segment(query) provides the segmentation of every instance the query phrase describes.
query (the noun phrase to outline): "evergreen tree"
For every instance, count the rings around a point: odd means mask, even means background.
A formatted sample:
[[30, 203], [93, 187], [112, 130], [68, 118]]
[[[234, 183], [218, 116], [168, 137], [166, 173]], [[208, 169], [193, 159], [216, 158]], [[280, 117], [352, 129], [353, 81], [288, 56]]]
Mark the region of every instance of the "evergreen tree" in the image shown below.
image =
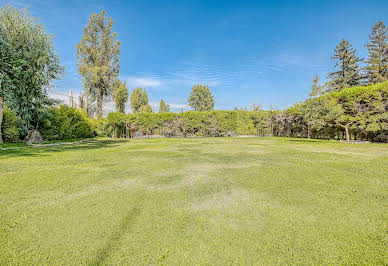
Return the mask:
[[77, 46], [78, 72], [82, 77], [83, 86], [86, 94], [92, 100], [91, 104], [97, 100], [97, 115], [102, 117], [103, 109], [103, 103], [106, 98], [112, 95], [113, 90], [119, 74], [120, 68], [119, 55], [120, 57], [120, 42], [116, 40], [117, 33], [112, 33], [113, 21], [112, 19], [106, 17], [106, 12], [102, 11], [99, 15], [95, 13], [90, 17], [87, 25], [84, 29], [82, 38], [80, 42]]
[[367, 49], [368, 47], [369, 56], [366, 62], [367, 64], [366, 68], [367, 80], [368, 82], [373, 84], [383, 82], [388, 80], [388, 42], [387, 44], [388, 37], [386, 31], [386, 27], [382, 21], [379, 21], [373, 26], [371, 35], [369, 37], [370, 42], [366, 44]]
[[208, 111], [213, 110], [215, 105], [215, 101], [213, 96], [208, 86], [206, 85], [205, 85], [198, 84], [193, 87], [189, 97], [188, 100], [189, 105], [195, 110], [198, 111]]
[[361, 81], [360, 69], [359, 65], [360, 59], [356, 55], [356, 50], [352, 48], [351, 44], [347, 40], [342, 39], [340, 43], [335, 47], [335, 53], [331, 58], [337, 60], [335, 66], [338, 70], [334, 72], [328, 74], [328, 78], [331, 79], [327, 84], [330, 91], [339, 91], [347, 87], [355, 86], [360, 85]]
[[166, 104], [163, 99], [160, 102], [159, 113], [163, 113], [170, 112], [170, 105]]
[[116, 111], [119, 112], [124, 113], [125, 111], [125, 104], [128, 100], [129, 93], [126, 84], [126, 82], [117, 81], [116, 84], [113, 94], [113, 99], [115, 103], [116, 107]]
[[320, 96], [324, 94], [325, 90], [324, 86], [321, 84], [320, 83], [320, 79], [319, 75], [317, 75], [313, 78], [312, 82], [311, 91], [309, 95], [311, 97], [316, 97]]
[[[143, 90], [142, 88], [138, 87], [132, 91], [130, 98], [130, 105], [133, 112], [134, 113], [140, 112], [141, 107], [144, 106], [148, 105], [149, 100], [148, 99], [148, 95], [145, 89]], [[150, 109], [148, 108], [147, 108], [148, 110]]]

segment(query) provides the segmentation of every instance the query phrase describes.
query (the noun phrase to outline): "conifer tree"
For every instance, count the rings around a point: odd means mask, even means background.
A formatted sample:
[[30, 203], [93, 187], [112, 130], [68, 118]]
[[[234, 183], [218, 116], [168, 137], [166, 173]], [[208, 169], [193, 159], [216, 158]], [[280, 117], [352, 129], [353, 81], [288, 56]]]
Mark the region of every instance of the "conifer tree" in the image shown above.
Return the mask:
[[361, 84], [361, 80], [360, 69], [359, 65], [360, 59], [356, 55], [356, 50], [352, 48], [351, 44], [347, 40], [342, 39], [340, 43], [335, 47], [335, 53], [332, 57], [332, 59], [336, 60], [335, 67], [337, 71], [328, 74], [328, 78], [332, 80], [327, 83], [329, 91], [339, 91], [347, 87], [356, 86]]
[[388, 41], [388, 36], [386, 32], [386, 27], [382, 21], [379, 21], [373, 26], [371, 35], [369, 37], [370, 42], [365, 45], [368, 49], [369, 56], [366, 62], [367, 64], [366, 68], [367, 82], [373, 84], [383, 82], [388, 80], [388, 46], [387, 39]]
[[162, 99], [160, 102], [159, 113], [163, 113], [170, 112], [170, 105], [166, 104], [164, 100]]
[[317, 75], [313, 78], [312, 82], [311, 91], [309, 95], [311, 97], [317, 97], [323, 95], [325, 92], [325, 86], [320, 83], [320, 79], [319, 75]]

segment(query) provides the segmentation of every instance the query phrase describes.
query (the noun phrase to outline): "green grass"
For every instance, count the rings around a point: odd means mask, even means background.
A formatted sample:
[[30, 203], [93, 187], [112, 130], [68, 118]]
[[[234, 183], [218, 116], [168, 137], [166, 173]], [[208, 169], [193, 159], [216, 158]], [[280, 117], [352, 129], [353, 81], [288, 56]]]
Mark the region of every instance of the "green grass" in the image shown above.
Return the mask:
[[39, 148], [22, 147], [16, 150], [0, 151], [0, 265], [13, 264], [115, 264], [179, 264], [184, 265], [203, 264], [207, 265], [242, 264], [388, 264], [388, 144], [357, 145], [325, 141], [263, 137], [253, 138], [160, 139], [122, 140], [97, 140], [87, 143]]

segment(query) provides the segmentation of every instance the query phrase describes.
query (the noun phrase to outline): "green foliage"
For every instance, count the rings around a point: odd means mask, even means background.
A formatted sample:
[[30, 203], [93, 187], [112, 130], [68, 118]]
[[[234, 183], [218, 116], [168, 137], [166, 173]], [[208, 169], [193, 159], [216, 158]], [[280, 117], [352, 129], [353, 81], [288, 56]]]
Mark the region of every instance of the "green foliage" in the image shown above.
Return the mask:
[[2, 127], [1, 129], [4, 142], [9, 142], [7, 143], [14, 142], [18, 142], [20, 139], [21, 132], [23, 123], [22, 124], [22, 120], [18, 117], [17, 117], [15, 113], [10, 110], [6, 108], [4, 110], [4, 115]]
[[[58, 55], [56, 55], [53, 40], [53, 35], [49, 34], [39, 20], [30, 16], [26, 10], [20, 10], [10, 6], [0, 7], [0, 31], [2, 32], [0, 37], [2, 44], [6, 39], [8, 50], [12, 54], [8, 57], [3, 56], [5, 49], [2, 47], [1, 64], [6, 60], [9, 67], [6, 90], [3, 90], [3, 86], [0, 94], [4, 97], [5, 105], [14, 111], [24, 121], [23, 130], [26, 131], [29, 129], [37, 127], [43, 116], [46, 108], [52, 104], [52, 100], [48, 99], [47, 90], [51, 81], [59, 77], [63, 73], [63, 68], [60, 64]], [[2, 72], [5, 71], [1, 66]], [[4, 73], [0, 75], [5, 76]]]
[[[348, 87], [338, 92], [333, 92], [327, 95], [309, 99], [304, 102], [296, 104], [292, 107], [283, 112], [275, 114], [272, 118], [273, 131], [275, 135], [286, 136], [325, 138], [337, 138], [350, 140], [351, 136], [355, 139], [388, 142], [388, 82], [365, 86]], [[342, 131], [346, 136], [342, 136]]]
[[366, 69], [368, 82], [373, 84], [383, 82], [388, 79], [388, 46], [387, 39], [388, 41], [388, 36], [386, 32], [386, 27], [382, 21], [379, 21], [373, 26], [371, 35], [369, 37], [370, 42], [365, 45], [368, 49], [369, 56], [366, 62], [367, 64]]
[[152, 107], [148, 104], [144, 105], [142, 105], [139, 110], [138, 112], [143, 113], [151, 113], [153, 112]]
[[338, 70], [327, 75], [330, 80], [327, 85], [328, 85], [330, 91], [339, 91], [347, 87], [355, 86], [360, 85], [361, 78], [359, 65], [360, 59], [356, 56], [356, 52], [348, 41], [342, 39], [338, 46], [334, 49], [335, 53], [332, 57], [332, 59], [336, 60], [335, 66]]
[[189, 97], [188, 100], [189, 105], [196, 111], [208, 111], [213, 110], [215, 105], [215, 101], [213, 96], [208, 86], [206, 85], [205, 85], [198, 84], [193, 87]]
[[159, 113], [163, 113], [170, 112], [170, 105], [166, 104], [164, 100], [163, 99], [160, 101], [159, 112]]
[[116, 112], [119, 112], [124, 113], [125, 111], [125, 104], [128, 100], [129, 92], [125, 82], [118, 81], [116, 84], [113, 94], [113, 99], [116, 105]]
[[143, 106], [147, 106], [148, 104], [148, 95], [145, 89], [138, 87], [132, 91], [130, 98], [130, 105], [133, 112], [134, 113], [140, 112], [142, 107]]
[[125, 136], [126, 132], [125, 131], [127, 127], [128, 117], [128, 116], [121, 112], [116, 112], [114, 113], [109, 113], [106, 119], [107, 133], [110, 136], [114, 138]]
[[62, 105], [57, 108], [49, 108], [46, 116], [40, 128], [39, 129], [42, 136], [45, 140], [61, 140], [65, 139], [86, 138], [93, 136], [93, 129], [87, 118], [86, 113], [81, 113], [78, 109], [69, 107], [64, 105]]
[[120, 57], [120, 42], [116, 40], [117, 33], [112, 33], [113, 24], [113, 20], [106, 17], [106, 13], [104, 10], [99, 14], [94, 13], [89, 19], [88, 23], [84, 29], [82, 38], [80, 42], [77, 46], [78, 71], [82, 78], [83, 87], [88, 99], [90, 99], [89, 105], [94, 104], [97, 100], [97, 115], [102, 117], [103, 111], [103, 102], [105, 98], [111, 96], [119, 74], [120, 68], [119, 55]]
[[325, 92], [325, 86], [321, 84], [320, 83], [320, 79], [319, 75], [317, 75], [313, 78], [312, 82], [311, 91], [309, 95], [309, 96], [314, 97], [320, 96], [324, 94]]

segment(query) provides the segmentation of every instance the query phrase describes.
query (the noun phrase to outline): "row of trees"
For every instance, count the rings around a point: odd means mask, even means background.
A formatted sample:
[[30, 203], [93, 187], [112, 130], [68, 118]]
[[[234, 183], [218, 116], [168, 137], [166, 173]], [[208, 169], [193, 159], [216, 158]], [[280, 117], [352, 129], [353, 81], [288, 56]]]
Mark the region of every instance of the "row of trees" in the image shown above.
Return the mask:
[[388, 80], [388, 36], [386, 31], [387, 29], [385, 25], [382, 21], [378, 21], [373, 27], [370, 35], [369, 36], [369, 42], [365, 45], [368, 50], [368, 59], [359, 58], [356, 51], [348, 41], [343, 38], [334, 50], [334, 53], [332, 59], [336, 60], [335, 66], [336, 70], [328, 74], [327, 77], [330, 80], [323, 85], [319, 83], [319, 76], [314, 77], [313, 82], [313, 88], [310, 96], [319, 96], [329, 92], [341, 91], [343, 89], [348, 87], [366, 85], [380, 83], [384, 82]]
[[317, 97], [313, 97], [303, 102], [295, 104], [294, 106], [286, 110], [273, 115], [271, 119], [274, 126], [274, 135], [281, 136], [306, 137], [322, 138], [327, 139], [365, 140], [387, 142], [388, 140], [388, 82], [364, 86], [349, 87], [337, 92], [333, 92]]
[[[103, 102], [112, 98], [116, 106], [116, 111], [124, 113], [125, 109], [125, 104], [128, 100], [129, 93], [125, 82], [119, 81], [120, 65], [120, 43], [117, 39], [117, 33], [112, 32], [113, 24], [113, 20], [107, 17], [105, 10], [98, 14], [93, 14], [89, 19], [88, 23], [83, 31], [83, 35], [80, 42], [76, 47], [77, 49], [76, 53], [78, 62], [78, 71], [82, 78], [82, 82], [84, 90], [84, 95], [90, 113], [96, 110], [97, 116], [103, 116]], [[189, 104], [194, 110], [201, 111], [208, 111], [214, 109], [215, 101], [208, 86], [204, 85], [195, 85], [188, 99]], [[148, 100], [148, 95], [145, 89], [137, 88], [132, 91], [130, 98], [130, 106], [133, 113], [142, 112], [153, 112]], [[159, 112], [170, 112], [170, 107], [161, 99]]]
[[388, 142], [388, 82], [365, 86], [350, 87], [337, 92], [332, 92], [322, 96], [310, 98], [283, 111], [265, 111], [255, 106], [248, 110], [220, 111], [195, 111], [179, 113], [166, 112], [162, 113], [138, 112], [131, 114], [126, 114], [119, 112], [111, 113], [105, 118], [91, 119], [91, 126], [95, 135], [115, 137], [134, 137], [132, 130], [136, 130], [137, 134], [146, 135], [158, 134], [168, 137], [190, 137], [252, 135], [270, 135], [290, 137], [299, 137], [346, 140], [363, 140]]
[[[222, 136], [238, 134], [271, 134], [281, 136], [350, 139], [367, 139], [377, 141], [388, 141], [387, 133], [388, 123], [388, 83], [378, 83], [388, 80], [388, 50], [386, 26], [380, 21], [373, 28], [368, 45], [369, 59], [361, 60], [356, 56], [356, 52], [347, 41], [342, 40], [335, 50], [336, 71], [328, 75], [329, 81], [321, 85], [318, 77], [314, 78], [310, 98], [284, 111], [262, 111], [259, 106], [255, 106], [250, 110], [214, 111], [215, 100], [208, 86], [198, 84], [193, 87], [188, 99], [188, 104], [196, 111], [177, 114], [170, 112], [170, 106], [161, 100], [158, 114], [153, 113], [146, 90], [138, 87], [132, 91], [129, 101], [133, 114], [125, 115], [125, 106], [129, 97], [128, 89], [125, 82], [119, 80], [120, 66], [120, 42], [116, 39], [118, 34], [112, 32], [113, 22], [104, 11], [99, 14], [93, 14], [89, 20], [77, 49], [78, 70], [82, 78], [84, 94], [80, 102], [82, 111], [61, 107], [52, 107], [56, 102], [47, 96], [52, 80], [59, 78], [64, 70], [55, 51], [51, 35], [37, 19], [30, 17], [26, 10], [20, 10], [8, 6], [0, 8], [0, 143], [4, 137], [9, 141], [23, 138], [29, 130], [39, 128], [46, 139], [54, 139], [103, 135], [119, 136], [124, 124], [126, 129], [136, 128], [145, 135], [154, 132], [168, 136]], [[103, 103], [111, 99], [116, 103], [116, 111], [103, 118]], [[361, 62], [365, 63], [365, 67], [360, 67]]]
[[[60, 63], [59, 57], [55, 52], [52, 34], [48, 33], [38, 19], [31, 17], [26, 9], [19, 10], [9, 5], [0, 9], [0, 143], [3, 143], [2, 128], [5, 107], [9, 108], [19, 119], [21, 137], [26, 136], [29, 130], [33, 129], [38, 130], [49, 114], [49, 108], [58, 103], [47, 95], [53, 80], [60, 78], [64, 71], [64, 67]], [[120, 66], [120, 43], [117, 39], [117, 33], [113, 33], [113, 20], [107, 17], [104, 10], [100, 13], [92, 15], [83, 31], [83, 35], [80, 42], [76, 47], [76, 55], [78, 62], [78, 71], [82, 78], [84, 93], [79, 100], [80, 107], [85, 110], [88, 115], [100, 117], [103, 115], [103, 102], [113, 100], [116, 106], [116, 112], [125, 113], [125, 106], [129, 96], [128, 89], [125, 82], [119, 80]], [[196, 85], [193, 89], [189, 99], [189, 104], [196, 110], [210, 110], [214, 108], [214, 99], [208, 86]], [[130, 105], [133, 113], [147, 113], [152, 111], [145, 89], [137, 88], [132, 91], [130, 99]], [[170, 112], [170, 106], [161, 99], [159, 113]]]

